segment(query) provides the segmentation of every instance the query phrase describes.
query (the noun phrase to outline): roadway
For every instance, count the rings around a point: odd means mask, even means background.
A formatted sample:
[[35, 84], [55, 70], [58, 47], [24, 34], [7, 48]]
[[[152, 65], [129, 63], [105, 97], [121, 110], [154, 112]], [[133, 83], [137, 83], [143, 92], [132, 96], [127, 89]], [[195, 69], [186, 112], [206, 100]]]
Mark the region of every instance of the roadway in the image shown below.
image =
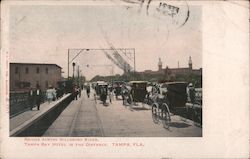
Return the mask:
[[161, 123], [155, 124], [152, 119], [151, 111], [150, 106], [146, 105], [142, 106], [140, 103], [136, 106], [131, 107], [122, 105], [122, 99], [114, 100], [105, 107], [98, 99], [96, 103], [92, 94], [88, 99], [84, 90], [81, 97], [77, 100], [72, 101], [52, 124], [42, 136], [60, 137], [64, 137], [68, 136], [73, 137], [198, 137], [202, 136], [202, 128], [192, 121], [184, 118], [177, 115], [172, 115], [171, 118], [170, 129], [165, 129]]

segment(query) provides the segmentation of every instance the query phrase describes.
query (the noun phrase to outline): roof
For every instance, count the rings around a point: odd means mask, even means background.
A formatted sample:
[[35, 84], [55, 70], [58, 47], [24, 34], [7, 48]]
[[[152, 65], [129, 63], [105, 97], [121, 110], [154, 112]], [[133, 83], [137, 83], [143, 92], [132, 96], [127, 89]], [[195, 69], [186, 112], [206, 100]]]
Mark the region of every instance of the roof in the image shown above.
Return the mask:
[[97, 81], [96, 83], [99, 85], [107, 83], [104, 81]]
[[9, 63], [12, 64], [25, 65], [53, 65], [61, 69], [63, 68], [61, 67], [60, 66], [56, 64], [46, 63]]
[[191, 69], [187, 67], [185, 68], [168, 68], [169, 70], [176, 71], [187, 70]]
[[96, 82], [98, 86], [103, 85], [109, 85], [104, 81], [98, 81]]
[[169, 84], [167, 85], [174, 84], [187, 84], [187, 82], [165, 82], [160, 84]]
[[147, 83], [147, 81], [131, 81], [128, 83]]

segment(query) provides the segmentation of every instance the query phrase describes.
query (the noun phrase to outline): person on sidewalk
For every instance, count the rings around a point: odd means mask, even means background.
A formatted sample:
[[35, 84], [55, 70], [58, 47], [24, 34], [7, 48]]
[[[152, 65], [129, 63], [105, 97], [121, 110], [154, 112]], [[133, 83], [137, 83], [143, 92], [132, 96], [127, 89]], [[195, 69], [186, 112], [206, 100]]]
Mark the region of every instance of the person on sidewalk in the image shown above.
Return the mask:
[[53, 99], [51, 100], [56, 101], [57, 99], [57, 95], [55, 87], [52, 86], [53, 94]]
[[78, 89], [76, 85], [74, 85], [73, 90], [73, 96], [74, 100], [77, 100], [78, 94]]
[[50, 104], [54, 97], [54, 91], [52, 86], [50, 85], [48, 90], [47, 88], [46, 95], [47, 99], [49, 104]]
[[38, 84], [36, 91], [35, 89], [36, 101], [37, 110], [40, 110], [41, 96], [41, 92], [40, 87]]
[[29, 100], [30, 110], [32, 110], [34, 105], [34, 91], [33, 87], [31, 87], [29, 93]]
[[89, 99], [90, 93], [90, 85], [87, 85], [86, 92]]

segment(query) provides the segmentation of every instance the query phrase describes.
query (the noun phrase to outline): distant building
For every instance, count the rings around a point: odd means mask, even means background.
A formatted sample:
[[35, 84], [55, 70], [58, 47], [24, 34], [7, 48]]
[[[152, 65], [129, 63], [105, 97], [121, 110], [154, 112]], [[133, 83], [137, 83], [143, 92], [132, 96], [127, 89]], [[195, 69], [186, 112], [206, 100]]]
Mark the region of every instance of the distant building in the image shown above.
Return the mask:
[[38, 86], [43, 90], [47, 89], [50, 85], [56, 87], [57, 87], [57, 82], [62, 80], [61, 79], [61, 67], [55, 64], [32, 63], [31, 63], [10, 63], [10, 91], [26, 90], [32, 87], [34, 88]]
[[165, 74], [168, 76], [174, 77], [178, 75], [187, 75], [191, 74], [198, 75], [202, 75], [202, 71], [201, 67], [200, 69], [193, 69], [192, 65], [192, 61], [191, 56], [189, 56], [188, 65], [188, 67], [181, 68], [177, 67], [179, 68], [169, 68], [167, 67], [165, 71]]
[[142, 72], [137, 72], [140, 74], [144, 76], [158, 76], [165, 77], [165, 79], [172, 79], [179, 75], [187, 75], [191, 74], [198, 75], [202, 75], [202, 69], [193, 69], [192, 64], [192, 60], [190, 55], [188, 62], [188, 67], [180, 68], [179, 67], [179, 61], [178, 64], [178, 68], [170, 68], [167, 66], [164, 70], [162, 67], [162, 63], [161, 58], [159, 58], [158, 65], [158, 69], [157, 71], [147, 70], [146, 70]]

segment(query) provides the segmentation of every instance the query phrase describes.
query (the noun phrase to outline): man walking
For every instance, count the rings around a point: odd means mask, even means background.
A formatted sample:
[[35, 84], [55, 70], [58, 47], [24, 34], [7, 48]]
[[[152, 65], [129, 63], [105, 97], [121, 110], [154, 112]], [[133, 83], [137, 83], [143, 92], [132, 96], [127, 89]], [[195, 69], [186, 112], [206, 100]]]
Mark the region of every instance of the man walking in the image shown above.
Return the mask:
[[36, 98], [36, 102], [37, 110], [40, 110], [41, 96], [41, 92], [40, 87], [38, 84], [36, 91], [35, 92]]
[[90, 87], [91, 86], [87, 85], [86, 92], [89, 99], [90, 91]]
[[32, 87], [31, 86], [29, 93], [29, 100], [30, 110], [34, 109], [33, 108], [34, 102], [34, 91]]

